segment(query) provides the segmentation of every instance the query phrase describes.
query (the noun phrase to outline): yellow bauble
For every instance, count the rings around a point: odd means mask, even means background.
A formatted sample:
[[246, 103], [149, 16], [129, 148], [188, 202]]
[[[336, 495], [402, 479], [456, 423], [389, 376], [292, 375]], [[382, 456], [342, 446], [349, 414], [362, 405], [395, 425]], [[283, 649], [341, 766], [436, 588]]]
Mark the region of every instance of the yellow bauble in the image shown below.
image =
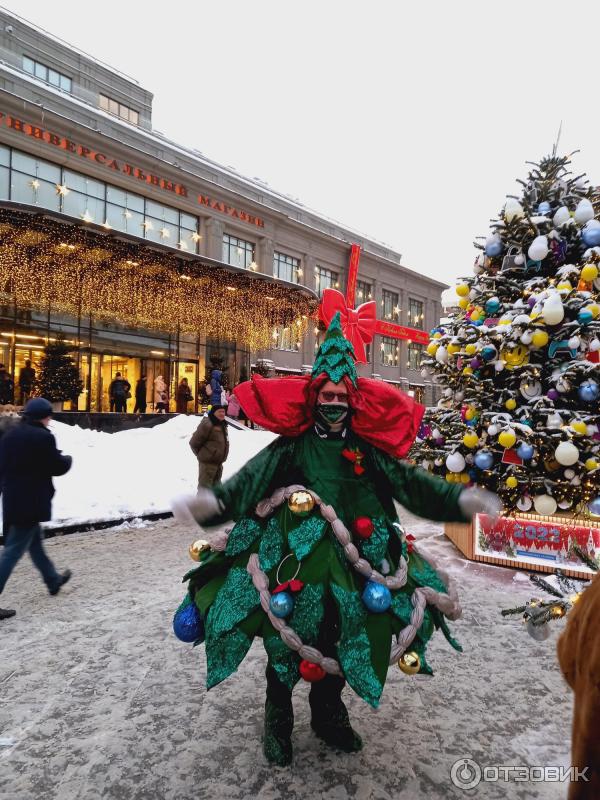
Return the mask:
[[475, 410], [472, 408], [468, 408], [465, 412], [465, 419], [470, 421], [471, 420], [475, 417]]
[[511, 448], [515, 444], [516, 440], [516, 434], [511, 430], [506, 431], [502, 431], [498, 437], [498, 441], [501, 446], [505, 448]]
[[586, 307], [592, 314], [593, 318], [597, 318], [599, 316], [600, 312], [600, 307], [598, 304], [594, 303]]
[[481, 316], [480, 310], [476, 309], [471, 312], [471, 314], [470, 319], [474, 322], [479, 320]]
[[563, 281], [558, 284], [556, 288], [560, 291], [561, 290], [572, 290], [573, 287], [569, 281]]
[[433, 334], [433, 339], [437, 339], [441, 338], [442, 334], [438, 331]]
[[460, 482], [464, 484], [465, 484], [469, 483], [470, 479], [470, 477], [468, 473], [461, 473], [460, 476]]
[[466, 284], [461, 284], [456, 287], [456, 294], [460, 297], [466, 297], [469, 293], [470, 289], [468, 285]]
[[468, 309], [469, 303], [469, 302], [468, 298], [461, 298], [458, 303], [459, 307], [464, 310]]
[[434, 356], [437, 351], [439, 345], [438, 344], [434, 342], [430, 342], [428, 346], [427, 347], [427, 352], [428, 354]]
[[448, 472], [445, 477], [447, 482], [451, 482], [450, 483], [454, 482], [454, 473], [450, 472]]
[[479, 438], [476, 433], [472, 432], [467, 432], [463, 437], [463, 442], [466, 447], [471, 448], [476, 447], [479, 441]]
[[460, 345], [455, 343], [450, 343], [447, 347], [447, 352], [450, 354], [454, 354], [460, 350]]
[[519, 344], [513, 347], [507, 347], [501, 350], [500, 356], [505, 363], [506, 369], [510, 370], [524, 365], [529, 362], [529, 351], [526, 345]]
[[516, 408], [517, 404], [515, 399], [511, 398], [510, 398], [506, 400], [505, 405], [506, 409], [509, 410], [513, 410]]
[[597, 278], [599, 273], [596, 265], [592, 264], [586, 264], [582, 269], [580, 275], [581, 279], [588, 283], [593, 281]]
[[545, 330], [538, 330], [533, 333], [532, 340], [533, 346], [540, 348], [546, 346], [549, 340], [549, 337]]
[[473, 374], [473, 369], [470, 367], [466, 367], [462, 370], [462, 374], [467, 375], [469, 375]]
[[474, 355], [477, 351], [477, 347], [474, 343], [470, 343], [466, 345], [465, 350], [466, 354], [470, 355]]
[[581, 421], [573, 421], [570, 425], [571, 429], [575, 432], [580, 435], [585, 435], [587, 432], [587, 426], [585, 422]]
[[586, 460], [585, 465], [586, 468], [589, 472], [598, 468], [598, 463], [594, 458], [590, 458]]
[[411, 675], [417, 674], [420, 670], [421, 664], [419, 655], [416, 652], [412, 651], [403, 654], [398, 662], [398, 667], [404, 674]]
[[201, 559], [201, 555], [208, 550], [210, 550], [210, 544], [207, 540], [199, 539], [192, 543], [189, 547], [188, 551], [190, 558], [194, 561], [199, 562]]
[[506, 480], [506, 486], [510, 488], [516, 488], [518, 484], [517, 478], [513, 476], [509, 476]]
[[288, 501], [288, 506], [292, 513], [302, 516], [308, 515], [312, 510], [315, 504], [315, 502], [311, 494], [306, 491], [300, 490], [292, 493]]

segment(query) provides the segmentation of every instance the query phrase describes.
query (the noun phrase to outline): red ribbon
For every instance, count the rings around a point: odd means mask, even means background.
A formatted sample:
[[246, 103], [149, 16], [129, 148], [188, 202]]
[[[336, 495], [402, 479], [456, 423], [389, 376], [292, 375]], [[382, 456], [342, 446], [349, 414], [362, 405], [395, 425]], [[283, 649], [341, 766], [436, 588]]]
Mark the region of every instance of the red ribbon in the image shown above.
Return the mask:
[[320, 312], [321, 318], [327, 328], [337, 311], [339, 313], [343, 335], [352, 343], [356, 357], [357, 362], [366, 363], [366, 354], [365, 345], [371, 343], [375, 334], [376, 316], [376, 301], [369, 301], [359, 306], [355, 309], [348, 306], [343, 294], [337, 290], [328, 288], [323, 291]]
[[301, 580], [293, 579], [280, 584], [271, 592], [274, 594], [284, 591], [288, 590], [293, 593], [299, 592], [303, 588], [304, 584]]

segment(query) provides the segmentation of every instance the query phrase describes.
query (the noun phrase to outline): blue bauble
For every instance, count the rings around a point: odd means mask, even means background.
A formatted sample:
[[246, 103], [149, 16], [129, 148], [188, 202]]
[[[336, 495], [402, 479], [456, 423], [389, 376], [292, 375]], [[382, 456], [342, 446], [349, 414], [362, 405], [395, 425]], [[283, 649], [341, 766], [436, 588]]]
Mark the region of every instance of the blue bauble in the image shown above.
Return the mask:
[[382, 613], [389, 609], [392, 601], [392, 596], [390, 590], [384, 585], [369, 580], [366, 584], [362, 594], [362, 600], [369, 611], [376, 613]]
[[486, 256], [492, 258], [500, 255], [503, 249], [503, 244], [501, 240], [494, 240], [485, 245], [485, 252]]
[[600, 392], [600, 388], [597, 382], [590, 380], [586, 380], [579, 386], [578, 393], [581, 400], [588, 403], [593, 402], [598, 399]]
[[582, 324], [588, 324], [593, 318], [592, 312], [586, 309], [581, 309], [578, 314], [578, 321]]
[[495, 359], [497, 355], [497, 350], [495, 346], [491, 345], [487, 345], [482, 348], [481, 353], [481, 357], [486, 361], [491, 361]]
[[294, 600], [292, 594], [286, 591], [281, 591], [271, 596], [270, 603], [270, 609], [274, 616], [280, 618], [284, 618], [290, 615], [294, 607]]
[[530, 460], [533, 456], [535, 451], [533, 446], [526, 442], [522, 442], [517, 449], [517, 454], [522, 460], [526, 461]]
[[492, 314], [496, 313], [500, 307], [500, 301], [496, 298], [490, 298], [485, 304], [485, 309], [487, 313]]
[[173, 620], [173, 630], [178, 639], [184, 642], [190, 643], [199, 640], [204, 641], [204, 623], [201, 615], [195, 603], [191, 602], [180, 608], [176, 613]]
[[600, 227], [596, 227], [590, 228], [585, 227], [582, 231], [581, 236], [585, 244], [589, 247], [595, 247], [600, 245]]
[[588, 505], [588, 508], [591, 514], [595, 516], [600, 516], [600, 496], [596, 496]]
[[550, 213], [551, 209], [550, 203], [546, 201], [544, 201], [539, 204], [537, 211], [538, 215], [547, 215]]
[[482, 470], [486, 470], [490, 469], [493, 465], [494, 461], [494, 455], [489, 451], [482, 450], [477, 453], [474, 458], [474, 462], [477, 467]]

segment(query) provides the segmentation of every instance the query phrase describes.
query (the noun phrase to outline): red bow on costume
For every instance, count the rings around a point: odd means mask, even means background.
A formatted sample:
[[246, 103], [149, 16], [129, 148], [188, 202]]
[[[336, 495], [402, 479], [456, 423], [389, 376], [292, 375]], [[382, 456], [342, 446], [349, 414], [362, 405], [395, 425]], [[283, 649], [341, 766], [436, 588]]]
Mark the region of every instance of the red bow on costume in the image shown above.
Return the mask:
[[278, 585], [272, 592], [272, 594], [276, 594], [283, 591], [289, 591], [293, 593], [297, 593], [304, 587], [304, 583], [301, 580], [293, 579]]
[[321, 318], [327, 328], [331, 322], [336, 312], [340, 312], [341, 327], [345, 338], [349, 340], [353, 346], [357, 362], [366, 363], [366, 354], [365, 345], [371, 343], [375, 334], [376, 316], [376, 301], [369, 301], [359, 306], [355, 309], [348, 306], [342, 293], [334, 289], [327, 288], [323, 291], [320, 309]]

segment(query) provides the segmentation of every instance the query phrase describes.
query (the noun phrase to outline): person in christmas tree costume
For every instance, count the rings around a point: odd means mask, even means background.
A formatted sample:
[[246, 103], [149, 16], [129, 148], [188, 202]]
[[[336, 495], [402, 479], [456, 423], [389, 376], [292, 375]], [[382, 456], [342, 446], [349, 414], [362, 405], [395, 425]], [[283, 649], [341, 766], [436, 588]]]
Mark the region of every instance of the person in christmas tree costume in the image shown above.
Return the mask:
[[408, 453], [425, 409], [384, 382], [357, 377], [352, 346], [343, 336], [337, 314], [320, 348], [311, 376], [267, 380], [258, 376], [235, 390], [249, 418], [281, 436], [252, 459], [231, 479], [197, 495], [173, 500], [173, 513], [179, 520], [214, 525], [235, 519], [234, 529], [199, 547], [200, 566], [187, 574], [188, 592], [174, 619], [174, 631], [183, 641], [206, 642], [208, 689], [234, 673], [256, 636], [261, 636], [268, 656], [263, 753], [270, 762], [284, 766], [292, 760], [292, 689], [301, 676], [312, 683], [309, 699], [314, 732], [327, 743], [349, 753], [361, 749], [361, 739], [351, 726], [341, 695], [345, 682], [373, 707], [378, 707], [389, 664], [398, 661], [403, 671], [432, 674], [424, 653], [434, 628], [440, 628], [450, 643], [460, 649], [450, 635], [446, 620], [461, 616], [455, 588], [444, 572], [435, 570], [403, 532], [395, 510], [394, 499], [415, 513], [436, 520], [466, 521], [476, 512], [499, 513], [499, 500], [490, 492], [449, 484], [399, 459]]

